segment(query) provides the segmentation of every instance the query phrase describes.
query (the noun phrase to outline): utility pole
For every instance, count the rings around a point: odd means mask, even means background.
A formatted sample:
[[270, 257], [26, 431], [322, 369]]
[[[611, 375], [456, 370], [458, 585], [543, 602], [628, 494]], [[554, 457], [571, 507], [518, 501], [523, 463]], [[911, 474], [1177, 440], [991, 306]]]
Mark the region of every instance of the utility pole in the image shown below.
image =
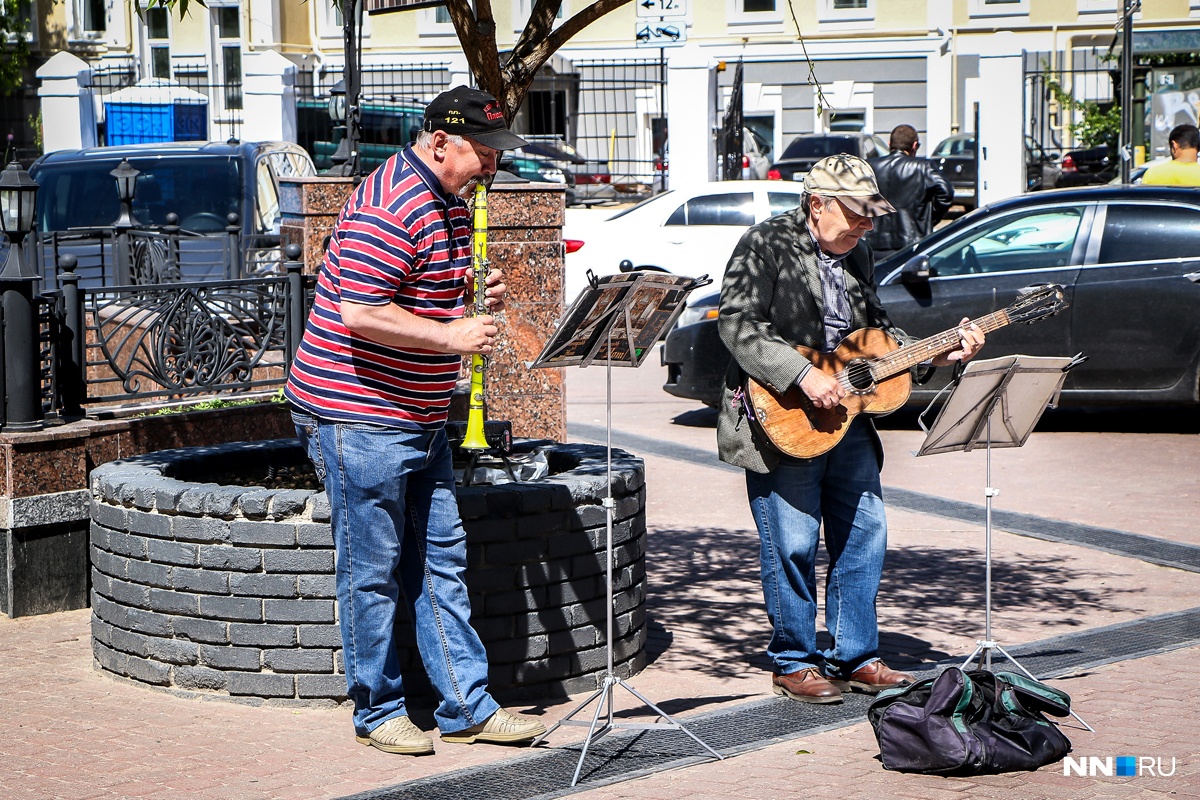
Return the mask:
[[1133, 14], [1141, 7], [1141, 0], [1123, 0], [1123, 10], [1120, 25], [1122, 41], [1121, 68], [1121, 88], [1119, 101], [1121, 112], [1120, 144], [1119, 151], [1121, 184], [1129, 184], [1134, 152], [1133, 135], [1134, 127], [1133, 110]]

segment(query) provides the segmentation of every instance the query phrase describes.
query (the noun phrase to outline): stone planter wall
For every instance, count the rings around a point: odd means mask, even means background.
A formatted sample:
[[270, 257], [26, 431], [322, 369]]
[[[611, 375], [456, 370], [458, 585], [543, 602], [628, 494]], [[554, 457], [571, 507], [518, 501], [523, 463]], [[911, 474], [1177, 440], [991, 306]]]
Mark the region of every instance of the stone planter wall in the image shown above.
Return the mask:
[[[334, 560], [327, 499], [323, 492], [199, 483], [191, 477], [254, 465], [302, 463], [304, 456], [294, 439], [158, 452], [101, 466], [91, 473], [91, 530], [93, 645], [97, 666], [121, 677], [173, 690], [285, 704], [342, 702], [345, 694], [334, 594]], [[488, 649], [492, 690], [501, 698], [547, 697], [597, 688], [606, 668], [605, 629], [605, 452], [599, 446], [537, 443], [550, 459], [552, 476], [532, 483], [460, 488], [459, 503], [468, 537], [468, 584], [474, 624]], [[645, 664], [644, 471], [640, 459], [614, 451], [614, 658], [618, 675], [629, 677]], [[409, 626], [402, 626], [401, 654], [410, 694], [428, 693]]]

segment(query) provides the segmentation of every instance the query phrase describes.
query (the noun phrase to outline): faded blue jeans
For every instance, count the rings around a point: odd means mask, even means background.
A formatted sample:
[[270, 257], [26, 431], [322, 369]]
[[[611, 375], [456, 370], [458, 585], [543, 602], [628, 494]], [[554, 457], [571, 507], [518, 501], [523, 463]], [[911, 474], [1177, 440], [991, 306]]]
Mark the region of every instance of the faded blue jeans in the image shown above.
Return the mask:
[[457, 506], [451, 453], [445, 431], [422, 431], [363, 424], [332, 423], [293, 410], [297, 432], [327, 491], [336, 553], [336, 585], [348, 695], [354, 703], [353, 720], [357, 735], [364, 736], [386, 720], [407, 714], [393, 631], [399, 603], [404, 603], [414, 625], [419, 652], [426, 671], [441, 700], [435, 715], [441, 733], [451, 733], [487, 720], [500, 707], [487, 691], [487, 657], [479, 636], [469, 623], [470, 604], [463, 577], [466, 566], [466, 538]]
[[[786, 458], [768, 475], [747, 471], [748, 496], [760, 537], [761, 578], [768, 617], [773, 629], [767, 651], [777, 674], [788, 674], [810, 667], [819, 667], [829, 677], [840, 678], [877, 659], [878, 640], [876, 601], [886, 550], [886, 518], [881, 495], [880, 466], [870, 421], [858, 417], [839, 444], [823, 455], [809, 459]], [[822, 523], [829, 560], [825, 597], [825, 626], [833, 640], [831, 649], [818, 652], [816, 638], [816, 561]]]

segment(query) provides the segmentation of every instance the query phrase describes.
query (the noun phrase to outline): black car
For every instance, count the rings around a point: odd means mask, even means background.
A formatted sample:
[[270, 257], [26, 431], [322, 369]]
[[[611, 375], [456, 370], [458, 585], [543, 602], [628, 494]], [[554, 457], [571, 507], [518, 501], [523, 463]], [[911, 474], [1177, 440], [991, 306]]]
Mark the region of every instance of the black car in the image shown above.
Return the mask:
[[804, 176], [813, 165], [827, 156], [845, 153], [867, 159], [888, 154], [888, 147], [878, 136], [862, 133], [837, 133], [817, 134], [798, 135], [784, 150], [780, 158], [768, 168], [767, 178], [775, 180], [803, 180]]
[[[972, 212], [876, 265], [880, 298], [894, 322], [911, 335], [926, 337], [954, 328], [964, 315], [974, 319], [1007, 307], [1025, 287], [1060, 283], [1070, 306], [1057, 315], [1030, 325], [1009, 325], [989, 335], [983, 358], [1007, 355], [1068, 356], [1083, 352], [1089, 361], [1069, 372], [1062, 396], [1062, 404], [1079, 406], [1136, 403], [1197, 405], [1200, 395], [1200, 189], [1138, 185], [1055, 190], [1005, 200]], [[686, 310], [680, 322], [667, 337], [660, 357], [668, 368], [667, 393], [717, 405], [729, 356], [717, 333], [716, 294], [699, 299]], [[940, 369], [926, 386], [914, 387], [910, 404], [924, 404], [948, 381], [952, 370]]]
[[1118, 175], [1119, 162], [1115, 154], [1115, 149], [1105, 145], [1072, 151], [1065, 154], [1061, 163], [1062, 174], [1059, 185], [1067, 187], [1090, 185], [1107, 183]]
[[[281, 177], [315, 177], [316, 171], [308, 152], [294, 143], [276, 141], [254, 142], [233, 139], [223, 142], [175, 142], [102, 147], [57, 151], [43, 155], [28, 170], [39, 186], [35, 214], [36, 249], [43, 274], [54, 275], [56, 259], [65, 253], [76, 257], [84, 285], [115, 279], [110, 273], [115, 262], [112, 239], [101, 235], [120, 217], [121, 205], [112, 171], [126, 160], [137, 172], [131, 209], [137, 227], [146, 231], [161, 230], [173, 217], [182, 233], [179, 267], [183, 277], [191, 279], [233, 277], [275, 271], [281, 263]], [[241, 253], [231, 259], [225, 251], [231, 216], [236, 215]]]
[[[977, 168], [976, 163], [976, 140], [974, 134], [960, 134], [943, 139], [934, 149], [929, 159], [950, 183], [954, 191], [955, 203], [963, 206], [968, 211], [976, 207]], [[1056, 164], [1057, 156], [1047, 152], [1031, 137], [1025, 135], [1026, 191], [1034, 191], [1054, 188], [1063, 185], [1060, 179], [1065, 167], [1061, 168]]]

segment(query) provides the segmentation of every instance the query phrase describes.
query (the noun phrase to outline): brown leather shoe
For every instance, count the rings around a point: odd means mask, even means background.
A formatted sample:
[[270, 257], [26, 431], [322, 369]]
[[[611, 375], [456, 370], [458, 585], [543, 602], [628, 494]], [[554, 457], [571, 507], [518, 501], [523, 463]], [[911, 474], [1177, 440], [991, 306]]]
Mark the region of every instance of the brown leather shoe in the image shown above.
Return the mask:
[[910, 674], [890, 668], [882, 660], [876, 660], [861, 667], [850, 675], [846, 680], [833, 679], [831, 684], [843, 691], [854, 691], [873, 695], [884, 689], [905, 685], [913, 682], [915, 677]]
[[842, 702], [841, 692], [829, 681], [822, 676], [817, 668], [807, 668], [785, 675], [772, 675], [772, 689], [775, 694], [785, 696], [791, 699], [807, 703], [824, 704], [838, 703]]

